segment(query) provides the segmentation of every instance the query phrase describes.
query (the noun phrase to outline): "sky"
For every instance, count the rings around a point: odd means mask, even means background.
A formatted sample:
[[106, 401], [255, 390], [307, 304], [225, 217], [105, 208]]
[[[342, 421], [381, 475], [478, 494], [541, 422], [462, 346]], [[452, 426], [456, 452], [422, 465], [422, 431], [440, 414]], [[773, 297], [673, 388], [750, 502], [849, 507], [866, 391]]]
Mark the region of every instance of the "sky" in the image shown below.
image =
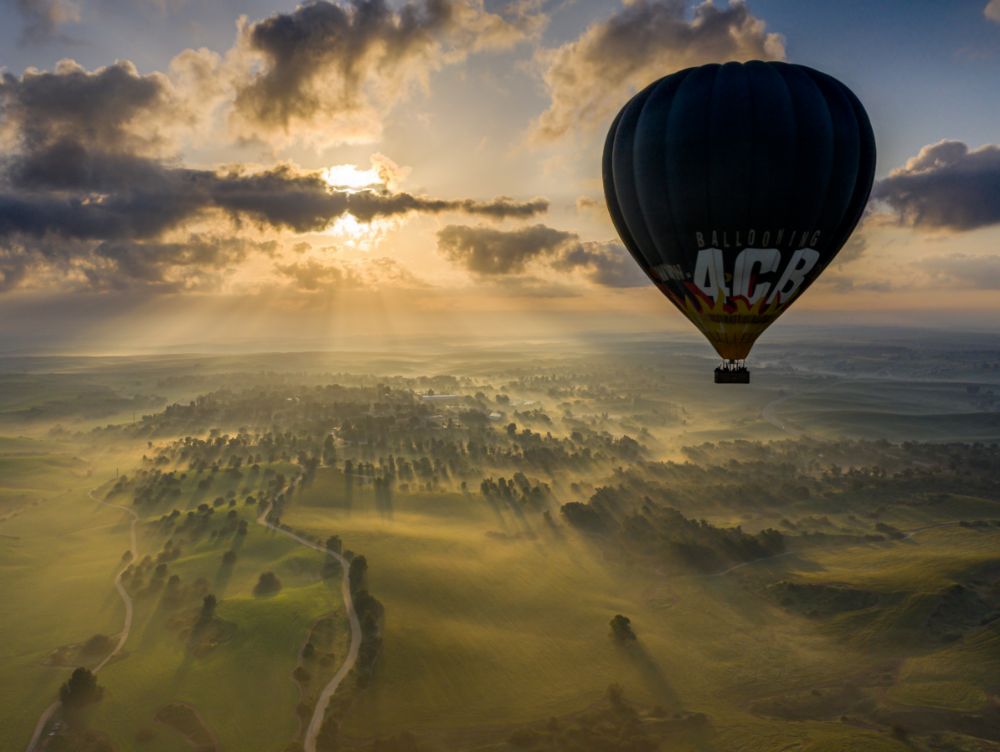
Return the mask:
[[118, 352], [191, 347], [336, 348], [437, 337], [570, 339], [596, 333], [690, 331], [690, 326], [645, 278], [620, 244], [603, 203], [600, 170], [602, 142], [613, 116], [635, 92], [661, 76], [702, 63], [770, 59], [805, 64], [832, 74], [853, 89], [869, 112], [878, 146], [877, 180], [865, 218], [836, 261], [778, 324], [893, 323], [976, 329], [1000, 323], [1000, 2], [754, 0], [710, 3], [673, 0], [337, 0], [305, 3], [168, 0], [0, 0], [0, 351]]

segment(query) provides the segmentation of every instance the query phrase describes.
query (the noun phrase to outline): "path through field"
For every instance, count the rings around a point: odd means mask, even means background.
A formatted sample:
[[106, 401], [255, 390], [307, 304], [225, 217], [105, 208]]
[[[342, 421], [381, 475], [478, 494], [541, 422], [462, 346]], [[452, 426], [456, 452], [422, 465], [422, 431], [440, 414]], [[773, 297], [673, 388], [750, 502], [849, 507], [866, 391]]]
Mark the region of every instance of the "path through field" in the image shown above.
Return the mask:
[[304, 752], [316, 752], [316, 743], [329, 702], [338, 688], [357, 661], [361, 642], [361, 629], [351, 594], [349, 575], [349, 561], [341, 554], [328, 550], [324, 546], [302, 537], [291, 531], [280, 527], [266, 520], [271, 511], [270, 504], [257, 519], [258, 523], [305, 546], [337, 559], [342, 568], [342, 596], [349, 619], [351, 630], [351, 641], [347, 656], [340, 668], [321, 693], [318, 699], [308, 726], [304, 741]]
[[[93, 500], [102, 505], [123, 510], [131, 516], [129, 557], [125, 560], [115, 576], [114, 583], [125, 607], [125, 615], [122, 629], [115, 647], [91, 670], [95, 675], [116, 656], [121, 652], [130, 635], [133, 619], [133, 601], [121, 581], [124, 573], [132, 562], [136, 560], [138, 555], [136, 526], [139, 520], [138, 515], [130, 508], [96, 499], [93, 489], [87, 495]], [[47, 708], [40, 717], [25, 752], [34, 752], [39, 742], [59, 708], [60, 704], [57, 700]]]

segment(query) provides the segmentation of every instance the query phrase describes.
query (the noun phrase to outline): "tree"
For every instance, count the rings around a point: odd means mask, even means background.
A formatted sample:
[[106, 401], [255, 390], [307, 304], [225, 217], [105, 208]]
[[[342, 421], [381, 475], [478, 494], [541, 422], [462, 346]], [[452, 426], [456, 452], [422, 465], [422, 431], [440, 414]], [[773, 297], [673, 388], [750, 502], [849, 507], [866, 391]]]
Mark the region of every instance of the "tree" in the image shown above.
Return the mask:
[[349, 578], [350, 588], [352, 592], [357, 592], [364, 587], [367, 570], [367, 562], [364, 556], [360, 555], [351, 560], [349, 568]]
[[202, 606], [199, 614], [198, 623], [201, 624], [207, 624], [214, 618], [217, 605], [217, 599], [215, 595], [210, 593], [204, 596]]
[[96, 677], [88, 668], [80, 667], [74, 670], [69, 680], [60, 687], [59, 696], [62, 705], [68, 708], [78, 708], [99, 701], [103, 694], [103, 688], [98, 686]]
[[339, 536], [333, 535], [327, 539], [325, 546], [327, 551], [333, 552], [339, 554], [342, 552], [342, 542]]
[[223, 554], [222, 561], [223, 565], [227, 567], [232, 567], [235, 563], [237, 559], [237, 555], [236, 551], [232, 550], [228, 550]]
[[270, 595], [279, 592], [282, 586], [279, 578], [273, 572], [269, 571], [261, 574], [258, 581], [253, 590], [254, 595], [259, 596]]
[[561, 506], [560, 511], [569, 523], [573, 526], [589, 532], [603, 532], [606, 528], [605, 522], [601, 515], [592, 505], [579, 502], [569, 502]]
[[610, 624], [613, 637], [620, 642], [635, 641], [637, 638], [631, 626], [630, 619], [624, 615], [618, 614], [611, 619]]
[[81, 648], [81, 652], [88, 655], [100, 655], [110, 652], [114, 646], [114, 641], [109, 636], [102, 634], [95, 634], [85, 642]]

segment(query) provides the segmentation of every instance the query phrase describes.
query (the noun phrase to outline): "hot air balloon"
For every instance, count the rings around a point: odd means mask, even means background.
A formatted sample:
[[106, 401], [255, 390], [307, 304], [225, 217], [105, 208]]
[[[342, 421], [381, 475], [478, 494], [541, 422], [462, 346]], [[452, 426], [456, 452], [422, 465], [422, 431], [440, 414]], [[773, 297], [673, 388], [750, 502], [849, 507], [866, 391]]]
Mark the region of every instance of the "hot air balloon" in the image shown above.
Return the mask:
[[875, 140], [867, 114], [855, 94], [833, 77], [802, 65], [754, 61], [746, 63], [713, 64], [686, 69], [659, 79], [634, 96], [618, 114], [609, 130], [603, 156], [603, 184], [611, 218], [626, 248], [662, 293], [702, 332], [725, 362], [716, 370], [716, 382], [750, 382], [745, 361], [755, 340], [810, 286], [843, 246], [861, 217], [871, 189], [875, 165]]

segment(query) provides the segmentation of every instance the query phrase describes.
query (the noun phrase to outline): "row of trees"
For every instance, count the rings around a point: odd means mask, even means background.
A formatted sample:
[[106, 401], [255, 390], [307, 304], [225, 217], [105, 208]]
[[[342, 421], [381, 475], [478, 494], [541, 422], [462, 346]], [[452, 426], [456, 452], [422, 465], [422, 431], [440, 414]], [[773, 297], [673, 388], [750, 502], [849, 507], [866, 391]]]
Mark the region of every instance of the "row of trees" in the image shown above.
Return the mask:
[[785, 550], [785, 538], [779, 531], [769, 528], [754, 534], [745, 533], [740, 527], [718, 527], [702, 519], [689, 519], [676, 509], [658, 504], [646, 498], [637, 509], [630, 509], [617, 494], [610, 494], [601, 488], [588, 503], [571, 502], [560, 507], [562, 514], [568, 523], [586, 532], [600, 535], [619, 550], [638, 556], [684, 564], [705, 572], [713, 571], [735, 564], [775, 555]]

